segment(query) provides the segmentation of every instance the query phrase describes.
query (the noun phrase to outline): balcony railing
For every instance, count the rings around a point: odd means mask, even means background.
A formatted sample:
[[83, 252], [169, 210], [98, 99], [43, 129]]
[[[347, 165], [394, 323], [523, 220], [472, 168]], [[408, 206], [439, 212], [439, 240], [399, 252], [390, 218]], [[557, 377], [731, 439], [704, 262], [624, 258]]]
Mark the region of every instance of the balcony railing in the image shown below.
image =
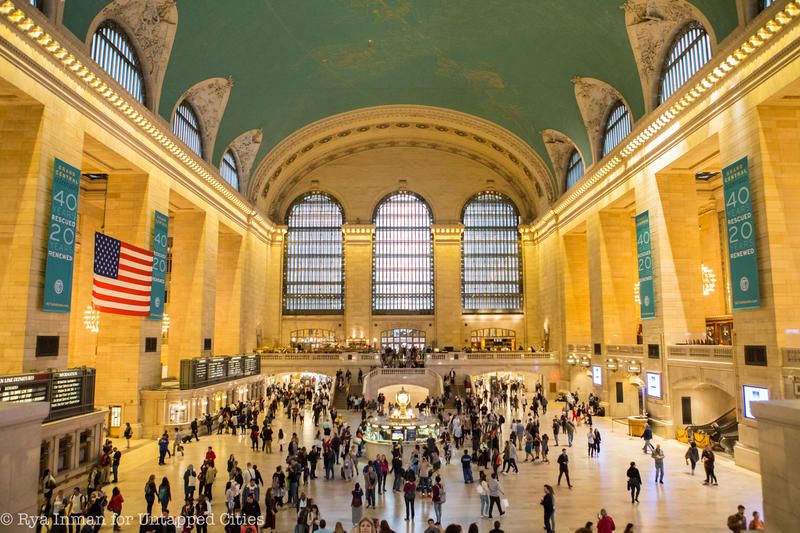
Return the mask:
[[605, 347], [607, 356], [643, 356], [645, 351], [645, 346], [640, 344], [607, 344]]
[[687, 359], [699, 361], [712, 361], [722, 363], [733, 363], [733, 347], [724, 345], [667, 345], [667, 355], [668, 359]]
[[[558, 363], [558, 352], [438, 352], [436, 353], [425, 354], [425, 360], [431, 363], [489, 363], [500, 361], [507, 363], [511, 361], [517, 361], [521, 363], [533, 361]], [[360, 366], [367, 361], [379, 364], [379, 354], [351, 353], [266, 353], [261, 355], [262, 367], [277, 363], [296, 362], [323, 363], [327, 362], [335, 364]]]

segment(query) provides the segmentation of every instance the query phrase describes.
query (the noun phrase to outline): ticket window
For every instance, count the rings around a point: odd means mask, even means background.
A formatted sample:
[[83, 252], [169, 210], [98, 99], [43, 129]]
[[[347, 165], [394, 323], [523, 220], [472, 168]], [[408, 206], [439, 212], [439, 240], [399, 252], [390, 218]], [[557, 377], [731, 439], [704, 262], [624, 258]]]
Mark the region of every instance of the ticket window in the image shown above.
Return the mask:
[[79, 447], [78, 462], [79, 466], [87, 463], [92, 460], [92, 438], [93, 440], [92, 430], [87, 430], [79, 433]]
[[516, 331], [500, 328], [486, 328], [471, 331], [471, 346], [474, 351], [512, 351], [516, 350]]
[[57, 463], [57, 467], [58, 473], [72, 468], [70, 457], [70, 450], [72, 446], [72, 440], [70, 436], [64, 436], [59, 439]]
[[188, 410], [186, 404], [182, 402], [174, 402], [169, 404], [168, 419], [168, 424], [184, 424], [188, 422]]

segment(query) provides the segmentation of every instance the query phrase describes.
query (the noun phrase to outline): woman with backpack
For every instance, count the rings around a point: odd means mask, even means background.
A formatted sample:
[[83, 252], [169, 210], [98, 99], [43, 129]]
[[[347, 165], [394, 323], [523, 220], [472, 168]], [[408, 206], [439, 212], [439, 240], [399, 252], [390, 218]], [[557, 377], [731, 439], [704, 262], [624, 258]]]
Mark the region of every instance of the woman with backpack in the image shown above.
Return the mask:
[[169, 503], [171, 500], [171, 491], [169, 481], [166, 476], [162, 478], [162, 481], [158, 489], [158, 498], [162, 508], [162, 512], [167, 512]]
[[435, 521], [435, 525], [441, 525], [442, 507], [446, 500], [446, 493], [442, 483], [441, 477], [437, 475], [435, 478], [435, 482], [433, 486], [432, 499], [434, 505]]
[[352, 521], [354, 525], [357, 525], [361, 519], [363, 512], [363, 491], [360, 486], [360, 484], [356, 481], [354, 489], [351, 493], [352, 495], [351, 503], [352, 515]]
[[152, 508], [155, 501], [158, 490], [155, 481], [155, 475], [151, 474], [148, 479], [145, 486], [144, 491], [145, 498], [147, 505], [147, 515], [152, 517]]

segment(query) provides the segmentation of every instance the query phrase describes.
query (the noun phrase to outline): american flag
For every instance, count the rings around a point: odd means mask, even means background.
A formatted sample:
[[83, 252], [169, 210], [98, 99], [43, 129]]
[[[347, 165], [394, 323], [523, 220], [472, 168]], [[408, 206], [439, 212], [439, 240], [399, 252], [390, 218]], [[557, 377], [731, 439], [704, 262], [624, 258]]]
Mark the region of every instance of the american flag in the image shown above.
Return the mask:
[[153, 265], [153, 252], [139, 248], [100, 233], [95, 233], [94, 270], [92, 297], [94, 308], [104, 312], [136, 316], [148, 316], [150, 312], [150, 301]]

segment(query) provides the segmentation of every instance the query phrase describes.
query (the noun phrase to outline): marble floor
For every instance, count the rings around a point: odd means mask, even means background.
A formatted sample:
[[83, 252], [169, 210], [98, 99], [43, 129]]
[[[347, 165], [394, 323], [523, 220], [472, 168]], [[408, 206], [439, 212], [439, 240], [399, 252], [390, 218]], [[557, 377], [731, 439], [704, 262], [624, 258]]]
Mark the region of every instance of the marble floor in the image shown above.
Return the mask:
[[[759, 476], [736, 466], [728, 458], [718, 458], [716, 471], [720, 486], [704, 486], [701, 465], [692, 477], [683, 459], [685, 446], [673, 440], [660, 442], [666, 453], [665, 485], [655, 484], [652, 460], [641, 452], [642, 439], [629, 437], [617, 423], [612, 431], [610, 419], [595, 418], [603, 439], [600, 457], [588, 458], [586, 451], [586, 427], [579, 426], [573, 447], [569, 449], [573, 489], [568, 489], [565, 483], [556, 488], [556, 531], [571, 532], [596, 517], [601, 507], [606, 508], [621, 532], [629, 521], [635, 524], [637, 532], [698, 531], [726, 531], [725, 520], [741, 503], [746, 507], [748, 517], [754, 509], [761, 511], [761, 485]], [[155, 473], [158, 483], [163, 475], [169, 478], [175, 495], [182, 495], [182, 475], [188, 464], [200, 465], [207, 447], [212, 445], [223, 468], [214, 489], [212, 512], [217, 515], [224, 510], [225, 460], [233, 453], [241, 465], [253, 462], [267, 479], [285, 456], [251, 451], [247, 437], [224, 435], [201, 436], [201, 440], [185, 447], [185, 456], [167, 460], [167, 466], [157, 466], [157, 443], [140, 441], [123, 455], [118, 486], [125, 499], [123, 514], [134, 517], [145, 510], [143, 487], [149, 475]], [[507, 533], [543, 530], [540, 502], [543, 483], [555, 485], [558, 470], [554, 460], [561, 448], [551, 446], [551, 464], [520, 463], [520, 473], [502, 476], [502, 484], [511, 505], [500, 523]], [[466, 525], [477, 522], [482, 533], [493, 528], [489, 520], [480, 518], [479, 499], [474, 485], [463, 485], [460, 463], [444, 466], [444, 481], [448, 494], [443, 513], [443, 524], [454, 522]], [[317, 479], [304, 490], [316, 501], [324, 518], [331, 526], [340, 520], [348, 531], [352, 529], [349, 503], [351, 483], [342, 480], [328, 481]], [[378, 497], [378, 509], [365, 511], [365, 515], [385, 518], [396, 532], [423, 532], [427, 516], [433, 516], [432, 504], [417, 498], [417, 521], [405, 523], [402, 497], [390, 492]], [[644, 480], [639, 504], [632, 505], [626, 489], [626, 470], [630, 460], [636, 461]], [[308, 416], [302, 428], [279, 417], [273, 427], [298, 432], [310, 448], [314, 429]], [[292, 533], [296, 516], [292, 509], [279, 512], [277, 532]], [[139, 531], [134, 518], [131, 525], [123, 527], [123, 531]], [[181, 505], [175, 501], [169, 510], [178, 513]], [[213, 525], [209, 531], [223, 531], [222, 525]]]

